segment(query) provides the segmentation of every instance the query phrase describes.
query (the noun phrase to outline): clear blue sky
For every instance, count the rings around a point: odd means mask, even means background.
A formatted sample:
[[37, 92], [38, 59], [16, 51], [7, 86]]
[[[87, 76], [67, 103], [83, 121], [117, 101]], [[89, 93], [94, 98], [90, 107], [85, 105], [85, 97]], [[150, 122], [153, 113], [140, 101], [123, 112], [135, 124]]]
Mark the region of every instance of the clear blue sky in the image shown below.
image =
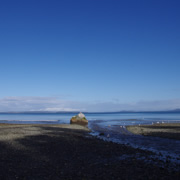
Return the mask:
[[[17, 110], [13, 107], [16, 105], [18, 110], [24, 110], [27, 104], [27, 110], [52, 109], [74, 109], [94, 111], [105, 110], [143, 109], [144, 105], [138, 105], [145, 101], [146, 109], [154, 107], [154, 102], [159, 102], [157, 109], [180, 108], [180, 0], [121, 0], [55, 0], [35, 0], [10, 0], [8, 1], [1, 1], [0, 6], [0, 107], [0, 111]], [[44, 107], [42, 102], [37, 101], [39, 97], [51, 104]], [[53, 105], [51, 103], [52, 99], [56, 99]], [[30, 100], [34, 102], [29, 107]], [[165, 101], [169, 106], [164, 106]]]

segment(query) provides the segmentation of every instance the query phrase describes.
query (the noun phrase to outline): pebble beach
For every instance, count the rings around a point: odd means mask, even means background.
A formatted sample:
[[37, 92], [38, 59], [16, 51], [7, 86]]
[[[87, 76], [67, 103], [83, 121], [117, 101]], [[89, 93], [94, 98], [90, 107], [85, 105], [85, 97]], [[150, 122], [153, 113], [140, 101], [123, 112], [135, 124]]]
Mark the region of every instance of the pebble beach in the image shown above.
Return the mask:
[[162, 163], [155, 159], [150, 159], [153, 152], [131, 147], [126, 145], [109, 142], [94, 137], [89, 134], [90, 130], [86, 127], [78, 125], [71, 125], [65, 124], [65, 125], [25, 124], [0, 124], [0, 169], [1, 167], [0, 179], [30, 179], [28, 180], [37, 179], [114, 179], [179, 179], [180, 175], [180, 167], [177, 166], [176, 169], [170, 169], [169, 161], [164, 162], [164, 167], [160, 166]]

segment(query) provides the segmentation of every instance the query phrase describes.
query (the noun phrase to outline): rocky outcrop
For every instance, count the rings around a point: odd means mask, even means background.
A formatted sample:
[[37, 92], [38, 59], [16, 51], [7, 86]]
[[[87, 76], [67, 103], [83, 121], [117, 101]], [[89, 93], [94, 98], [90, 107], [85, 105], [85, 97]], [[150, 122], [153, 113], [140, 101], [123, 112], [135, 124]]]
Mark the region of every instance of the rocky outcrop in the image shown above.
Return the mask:
[[70, 124], [74, 124], [87, 125], [88, 123], [88, 121], [83, 113], [79, 113], [78, 115], [72, 117], [70, 121]]

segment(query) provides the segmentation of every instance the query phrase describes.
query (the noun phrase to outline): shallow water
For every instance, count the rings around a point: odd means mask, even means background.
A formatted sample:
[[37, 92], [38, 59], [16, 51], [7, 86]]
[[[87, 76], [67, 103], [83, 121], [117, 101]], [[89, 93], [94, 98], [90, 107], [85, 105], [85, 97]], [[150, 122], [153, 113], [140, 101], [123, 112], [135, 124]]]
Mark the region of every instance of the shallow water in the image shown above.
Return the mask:
[[[180, 141], [178, 140], [164, 138], [154, 137], [149, 136], [135, 135], [128, 131], [124, 125], [124, 122], [118, 122], [107, 125], [109, 122], [102, 121], [102, 122], [98, 120], [98, 121], [91, 122], [90, 126], [93, 131], [91, 134], [94, 136], [96, 136], [101, 139], [108, 141], [112, 141], [121, 144], [125, 144], [133, 147], [151, 151], [155, 153], [156, 154], [149, 157], [149, 163], [153, 159], [158, 159], [158, 161], [162, 161], [161, 166], [163, 167], [165, 166], [165, 162], [169, 161], [171, 163], [170, 164], [169, 168], [174, 169], [180, 169]], [[137, 154], [137, 158], [141, 159], [140, 158]], [[147, 156], [145, 159], [147, 160]]]

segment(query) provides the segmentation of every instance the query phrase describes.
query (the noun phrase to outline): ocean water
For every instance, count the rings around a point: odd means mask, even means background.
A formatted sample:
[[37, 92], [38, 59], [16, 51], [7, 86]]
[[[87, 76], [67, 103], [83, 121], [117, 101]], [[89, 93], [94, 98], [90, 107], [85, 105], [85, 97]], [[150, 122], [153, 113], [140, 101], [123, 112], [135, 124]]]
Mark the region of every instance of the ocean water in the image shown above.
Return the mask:
[[[171, 165], [178, 167], [180, 166], [180, 141], [177, 140], [146, 136], [134, 135], [126, 130], [126, 125], [139, 125], [143, 124], [166, 123], [180, 123], [180, 112], [139, 112], [135, 113], [84, 113], [89, 122], [88, 125], [91, 130], [92, 128], [92, 135], [107, 141], [111, 141], [122, 144], [125, 144], [133, 147], [152, 151], [159, 154], [160, 152], [161, 156], [153, 156], [154, 159], [160, 158], [160, 160], [165, 161], [170, 157], [167, 161], [172, 161]], [[18, 113], [10, 114], [0, 113], [0, 123], [15, 123], [22, 124], [26, 123], [37, 124], [63, 124], [61, 123], [69, 124], [72, 116], [76, 115], [76, 113], [41, 113], [37, 114], [37, 113], [31, 114], [33, 113], [25, 114], [16, 114]], [[100, 136], [100, 132], [104, 134], [103, 136]]]
[[[89, 124], [96, 122], [97, 123], [104, 125], [127, 125], [146, 124], [150, 124], [158, 122], [180, 122], [180, 112], [172, 113], [174, 112], [139, 112], [135, 113], [85, 113], [86, 118], [89, 120]], [[72, 116], [76, 115], [76, 113], [23, 113], [0, 113], [0, 123], [37, 123], [54, 124], [69, 123]]]

